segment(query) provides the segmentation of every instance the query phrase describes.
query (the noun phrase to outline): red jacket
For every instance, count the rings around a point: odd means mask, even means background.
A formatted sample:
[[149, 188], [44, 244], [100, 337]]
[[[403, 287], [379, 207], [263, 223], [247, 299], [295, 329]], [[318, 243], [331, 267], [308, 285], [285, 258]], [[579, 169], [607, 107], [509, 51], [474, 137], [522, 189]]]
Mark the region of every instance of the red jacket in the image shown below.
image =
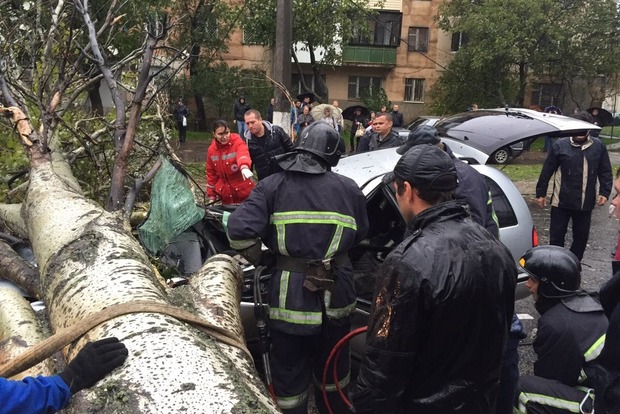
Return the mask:
[[247, 145], [237, 133], [231, 133], [229, 142], [225, 144], [221, 144], [214, 138], [208, 149], [206, 166], [207, 182], [207, 193], [210, 198], [220, 198], [223, 204], [236, 204], [240, 203], [248, 197], [255, 184], [252, 179], [244, 180], [240, 170], [243, 167], [251, 168], [252, 163]]

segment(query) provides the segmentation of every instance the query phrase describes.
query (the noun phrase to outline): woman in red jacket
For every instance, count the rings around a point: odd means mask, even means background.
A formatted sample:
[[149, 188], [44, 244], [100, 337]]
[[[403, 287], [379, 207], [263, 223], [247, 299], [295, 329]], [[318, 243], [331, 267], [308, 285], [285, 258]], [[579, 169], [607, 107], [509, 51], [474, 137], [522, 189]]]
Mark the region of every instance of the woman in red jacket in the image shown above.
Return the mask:
[[218, 120], [213, 123], [213, 134], [214, 138], [208, 149], [206, 166], [207, 182], [207, 193], [210, 201], [221, 200], [222, 204], [239, 204], [249, 196], [250, 192], [255, 185], [251, 168], [252, 163], [247, 145], [238, 134], [230, 132], [228, 125], [225, 120]]

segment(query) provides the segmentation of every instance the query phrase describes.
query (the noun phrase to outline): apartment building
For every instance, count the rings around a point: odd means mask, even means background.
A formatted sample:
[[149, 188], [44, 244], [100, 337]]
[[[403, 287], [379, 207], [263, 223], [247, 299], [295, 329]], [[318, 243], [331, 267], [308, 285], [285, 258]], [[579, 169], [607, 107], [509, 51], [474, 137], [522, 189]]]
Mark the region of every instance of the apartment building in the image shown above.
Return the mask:
[[[383, 87], [391, 102], [399, 104], [407, 122], [428, 111], [429, 100], [427, 93], [440, 76], [441, 72], [459, 46], [461, 40], [457, 33], [453, 36], [439, 29], [434, 20], [442, 0], [386, 0], [376, 16], [369, 18], [371, 34], [364, 38], [352, 39], [348, 45], [344, 46], [340, 65], [322, 71], [329, 90], [329, 100], [338, 99], [342, 108], [358, 103], [364, 93], [376, 91]], [[244, 42], [243, 31], [234, 32], [229, 45], [229, 52], [223, 57], [229, 64], [246, 68], [261, 68], [270, 74], [272, 66], [271, 51], [259, 45], [252, 45]], [[304, 76], [308, 84], [313, 81], [307, 53], [299, 52], [298, 57], [301, 63], [302, 73], [293, 65], [292, 94], [301, 93], [300, 77]]]

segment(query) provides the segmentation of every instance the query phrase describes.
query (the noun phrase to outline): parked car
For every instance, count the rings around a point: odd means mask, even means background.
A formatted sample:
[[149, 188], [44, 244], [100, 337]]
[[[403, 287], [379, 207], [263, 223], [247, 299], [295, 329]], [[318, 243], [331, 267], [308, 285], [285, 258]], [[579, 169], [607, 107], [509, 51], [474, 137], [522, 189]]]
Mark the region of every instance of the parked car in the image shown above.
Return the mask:
[[405, 127], [402, 128], [400, 127], [393, 128], [399, 135], [405, 141], [408, 137], [409, 132], [419, 126], [424, 125], [434, 126], [440, 119], [440, 116], [418, 116], [415, 120]]
[[[519, 108], [494, 108], [460, 113], [443, 118], [434, 124], [438, 131], [439, 136], [455, 151], [467, 158], [475, 159], [480, 164], [492, 163], [499, 164], [504, 164], [517, 157], [524, 151], [525, 143], [540, 136], [560, 137], [573, 135], [573, 133], [600, 128], [591, 124], [572, 118], [561, 115], [545, 113]], [[398, 130], [402, 137], [406, 136], [408, 132]]]
[[[357, 307], [354, 317], [354, 327], [365, 326], [371, 304], [377, 269], [392, 249], [402, 241], [406, 223], [399, 210], [393, 189], [380, 183], [384, 174], [391, 171], [400, 157], [395, 148], [358, 154], [341, 159], [339, 165], [332, 170], [349, 177], [359, 185], [367, 199], [367, 206], [370, 228], [366, 239], [357, 247], [350, 251], [353, 265], [356, 288], [358, 296]], [[519, 191], [507, 176], [494, 167], [483, 165], [472, 166], [485, 176], [493, 197], [493, 203], [499, 222], [501, 240], [510, 249], [516, 261], [528, 249], [537, 243], [537, 234], [528, 207]], [[241, 305], [241, 314], [248, 344], [255, 343], [257, 336], [254, 318], [254, 267], [248, 265], [245, 269], [245, 282]], [[518, 280], [517, 298], [521, 299], [529, 295], [523, 284], [527, 279], [527, 274], [521, 273]], [[260, 276], [261, 291], [265, 292], [268, 275]]]

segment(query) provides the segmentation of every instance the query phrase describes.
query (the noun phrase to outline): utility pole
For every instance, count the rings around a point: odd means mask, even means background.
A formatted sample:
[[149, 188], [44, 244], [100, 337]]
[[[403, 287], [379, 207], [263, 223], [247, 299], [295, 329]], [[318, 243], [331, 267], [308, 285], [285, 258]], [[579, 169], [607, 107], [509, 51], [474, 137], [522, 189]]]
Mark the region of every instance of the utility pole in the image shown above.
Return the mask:
[[[273, 62], [273, 78], [288, 90], [290, 90], [291, 74], [291, 58], [292, 36], [292, 0], [277, 0], [276, 31], [276, 37]], [[290, 134], [290, 103], [280, 88], [276, 87], [274, 95], [276, 102], [273, 119], [275, 124], [281, 127]]]

